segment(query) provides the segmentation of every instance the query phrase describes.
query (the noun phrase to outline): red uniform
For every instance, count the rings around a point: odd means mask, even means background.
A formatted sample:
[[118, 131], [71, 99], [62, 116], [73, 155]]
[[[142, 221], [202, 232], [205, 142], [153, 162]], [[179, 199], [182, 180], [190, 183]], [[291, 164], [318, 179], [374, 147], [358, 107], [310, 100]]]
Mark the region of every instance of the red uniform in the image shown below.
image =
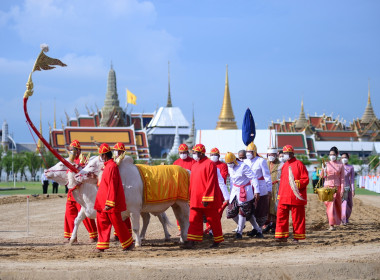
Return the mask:
[[185, 160], [184, 160], [180, 158], [175, 161], [174, 161], [173, 165], [178, 165], [186, 169], [191, 171], [192, 169], [193, 164], [196, 162], [194, 159], [188, 156]]
[[[223, 196], [218, 183], [216, 165], [211, 160], [206, 157], [204, 157], [193, 165], [190, 180], [190, 224], [187, 239], [193, 241], [202, 241], [203, 237], [203, 216], [205, 216], [213, 231], [214, 238], [214, 242], [217, 243], [224, 241], [220, 218], [218, 211], [223, 202]], [[202, 202], [209, 202], [206, 208]]]
[[[75, 201], [74, 197], [72, 193], [73, 189], [70, 189], [68, 192], [67, 197], [64, 228], [64, 238], [66, 238], [70, 239], [72, 235], [72, 232], [74, 228], [74, 222], [81, 208], [81, 205]], [[96, 239], [98, 236], [96, 224], [94, 219], [84, 218], [83, 223], [89, 233], [90, 240], [91, 239]]]
[[220, 161], [219, 161], [215, 162], [215, 163], [217, 167], [220, 171], [222, 178], [223, 176], [224, 182], [225, 184], [226, 182], [226, 181], [228, 174], [228, 169], [227, 164]]
[[[97, 210], [97, 223], [99, 231], [99, 236], [97, 245], [97, 249], [109, 249], [109, 245], [111, 226], [113, 226], [116, 232], [122, 247], [125, 249], [132, 245], [133, 239], [129, 230], [125, 222], [122, 221], [121, 212], [126, 210], [125, 196], [119, 171], [117, 164], [111, 159], [104, 163], [105, 166], [95, 202], [94, 209]], [[105, 210], [105, 206], [111, 207], [111, 210]]]
[[[292, 158], [285, 162], [282, 168], [279, 189], [279, 203], [277, 211], [277, 219], [275, 235], [276, 238], [285, 238], [289, 237], [289, 211], [292, 211], [293, 231], [294, 239], [305, 239], [305, 206], [307, 203], [307, 190], [306, 190], [309, 180], [308, 171], [303, 163], [295, 158]], [[304, 200], [298, 199], [294, 194], [289, 183], [289, 167], [290, 165], [301, 196]]]

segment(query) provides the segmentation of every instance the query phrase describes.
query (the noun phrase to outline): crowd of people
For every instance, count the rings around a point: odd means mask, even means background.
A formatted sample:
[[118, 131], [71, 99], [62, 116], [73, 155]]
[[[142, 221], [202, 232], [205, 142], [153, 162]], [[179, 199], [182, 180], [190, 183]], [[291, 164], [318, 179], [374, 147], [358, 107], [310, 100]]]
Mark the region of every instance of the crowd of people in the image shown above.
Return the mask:
[[[206, 157], [206, 147], [201, 144], [195, 145], [191, 152], [186, 144], [180, 144], [178, 151], [179, 157], [173, 164], [178, 165], [188, 170], [190, 174], [189, 195], [190, 216], [186, 242], [182, 245], [183, 249], [195, 248], [197, 242], [201, 242], [205, 234], [211, 234], [214, 241], [211, 247], [216, 249], [224, 240], [221, 219], [225, 211], [227, 218], [236, 222], [235, 239], [242, 239], [247, 220], [252, 227], [246, 235], [252, 238], [263, 238], [265, 233], [273, 233], [277, 242], [287, 242], [290, 235], [295, 243], [306, 238], [306, 224], [305, 209], [307, 202], [307, 187], [309, 183], [309, 174], [304, 164], [296, 158], [294, 148], [290, 145], [286, 145], [279, 151], [275, 148], [268, 148], [266, 159], [259, 155], [255, 143], [250, 143], [245, 150], [238, 151], [238, 158], [231, 152], [226, 153], [223, 163], [219, 150], [215, 147], [210, 150], [210, 157]], [[105, 166], [99, 187], [94, 207], [97, 211], [97, 221], [86, 218], [84, 223], [91, 240], [98, 243], [96, 248], [100, 253], [109, 248], [111, 226], [115, 229], [115, 239], [120, 241], [123, 250], [131, 250], [134, 246], [131, 230], [131, 223], [128, 217], [124, 222], [121, 217], [121, 212], [126, 210], [124, 193], [118, 167], [114, 160], [124, 152], [126, 147], [121, 143], [117, 143], [112, 149], [105, 143], [99, 147], [99, 155]], [[335, 147], [331, 147], [329, 158], [318, 175], [318, 180], [323, 179], [324, 187], [336, 189], [333, 200], [325, 202], [329, 226], [328, 230], [334, 230], [337, 225], [348, 223], [352, 211], [354, 191], [354, 171], [352, 166], [348, 164], [349, 154], [342, 153], [338, 161], [339, 150]], [[65, 238], [70, 241], [75, 219], [81, 207], [75, 200], [70, 189], [67, 198], [65, 221]], [[74, 162], [79, 168], [82, 164], [79, 159], [81, 151], [79, 142], [75, 140], [70, 144], [74, 157]], [[289, 216], [291, 212], [293, 223], [293, 234], [289, 235]], [[313, 177], [313, 183], [317, 178]]]

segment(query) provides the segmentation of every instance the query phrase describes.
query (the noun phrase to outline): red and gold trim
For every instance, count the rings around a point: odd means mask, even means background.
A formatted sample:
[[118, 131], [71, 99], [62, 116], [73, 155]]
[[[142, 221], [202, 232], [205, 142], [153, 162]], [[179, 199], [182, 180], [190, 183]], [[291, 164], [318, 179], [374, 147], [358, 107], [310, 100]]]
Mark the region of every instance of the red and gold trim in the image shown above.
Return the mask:
[[98, 237], [98, 233], [96, 232], [93, 232], [89, 233], [89, 235], [90, 239], [94, 239]]
[[289, 232], [275, 232], [275, 238], [288, 238], [289, 236]]
[[105, 206], [106, 204], [106, 206], [115, 207], [115, 202], [113, 201], [106, 200]]
[[293, 235], [294, 239], [300, 240], [301, 239], [305, 239], [306, 237], [306, 235], [304, 234], [295, 234]]
[[126, 150], [126, 149], [123, 143], [119, 142], [117, 143], [113, 146], [114, 151], [115, 150], [127, 151]]
[[72, 147], [74, 147], [80, 149], [81, 148], [80, 143], [78, 140], [73, 140], [70, 145]]
[[213, 202], [214, 200], [214, 196], [203, 196], [202, 198], [202, 202]]
[[215, 243], [219, 243], [224, 241], [224, 239], [223, 235], [219, 236], [214, 236], [214, 241]]
[[133, 238], [131, 236], [129, 239], [121, 244], [123, 249], [125, 249], [129, 247], [133, 242]]
[[99, 148], [98, 153], [101, 154], [107, 153], [111, 151], [111, 150], [108, 144], [107, 143], [103, 143]]
[[188, 234], [187, 237], [187, 239], [193, 241], [197, 241], [199, 242], [203, 240], [203, 236], [202, 235], [198, 235]]
[[71, 238], [72, 234], [73, 233], [65, 232], [64, 233], [64, 238]]
[[206, 153], [206, 150], [204, 145], [202, 144], [198, 144], [194, 146], [192, 150], [195, 152], [200, 152], [204, 154]]
[[97, 246], [96, 249], [102, 249], [100, 250], [109, 249], [109, 242], [97, 242]]
[[219, 154], [220, 156], [220, 150], [219, 152], [218, 148], [214, 147], [216, 148], [211, 149], [210, 154]]

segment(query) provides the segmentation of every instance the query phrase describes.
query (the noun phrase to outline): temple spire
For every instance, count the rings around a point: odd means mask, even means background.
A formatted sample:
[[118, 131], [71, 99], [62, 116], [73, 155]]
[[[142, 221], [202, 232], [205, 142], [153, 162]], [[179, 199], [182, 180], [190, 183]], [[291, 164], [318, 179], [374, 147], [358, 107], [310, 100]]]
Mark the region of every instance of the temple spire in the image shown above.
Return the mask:
[[299, 118], [296, 122], [296, 123], [295, 127], [299, 129], [302, 128], [303, 128], [307, 125], [307, 121], [304, 110], [304, 105], [303, 100], [302, 98], [301, 105], [301, 111], [299, 117]]
[[223, 102], [219, 117], [219, 121], [217, 123], [216, 130], [235, 129], [237, 129], [237, 127], [232, 107], [229, 88], [228, 71], [228, 65], [226, 65], [226, 71], [225, 88]]
[[361, 122], [364, 123], [369, 123], [372, 119], [376, 118], [376, 116], [373, 109], [370, 96], [370, 83], [368, 79], [368, 94], [367, 105], [365, 109], [364, 113], [361, 119]]
[[168, 94], [167, 103], [166, 107], [172, 107], [171, 95], [170, 88], [170, 61], [168, 61]]

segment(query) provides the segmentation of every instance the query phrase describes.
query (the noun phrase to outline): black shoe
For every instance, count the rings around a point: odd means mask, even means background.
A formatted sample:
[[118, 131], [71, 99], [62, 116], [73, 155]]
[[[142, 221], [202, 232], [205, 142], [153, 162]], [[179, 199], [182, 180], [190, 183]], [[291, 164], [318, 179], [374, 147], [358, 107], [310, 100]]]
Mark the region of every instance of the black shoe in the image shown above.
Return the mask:
[[267, 233], [271, 230], [269, 229], [272, 229], [272, 223], [269, 223], [265, 228], [264, 230], [263, 228], [263, 233]]
[[209, 247], [212, 248], [218, 248], [220, 244], [221, 243], [217, 243], [215, 242]]
[[255, 237], [258, 238], [264, 238], [263, 234], [260, 232], [258, 232]]
[[256, 229], [254, 229], [246, 234], [248, 235], [246, 236], [252, 237], [256, 236], [257, 232], [258, 233]]
[[238, 233], [236, 233], [235, 240], [241, 240], [242, 238], [242, 234]]

